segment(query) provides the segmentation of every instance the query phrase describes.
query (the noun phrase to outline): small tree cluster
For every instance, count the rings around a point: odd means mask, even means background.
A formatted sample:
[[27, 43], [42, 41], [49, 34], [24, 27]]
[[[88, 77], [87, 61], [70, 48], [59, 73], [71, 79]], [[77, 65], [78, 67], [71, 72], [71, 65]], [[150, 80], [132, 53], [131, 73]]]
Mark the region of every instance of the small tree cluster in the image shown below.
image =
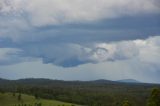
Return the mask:
[[21, 101], [22, 99], [21, 93], [19, 93], [18, 97], [18, 101]]
[[155, 87], [152, 91], [150, 96], [148, 100], [147, 106], [160, 106], [160, 89], [156, 88]]
[[123, 106], [132, 106], [130, 102], [127, 100], [125, 100], [122, 105]]
[[35, 105], [33, 106], [42, 106], [42, 104], [40, 103], [35, 103]]

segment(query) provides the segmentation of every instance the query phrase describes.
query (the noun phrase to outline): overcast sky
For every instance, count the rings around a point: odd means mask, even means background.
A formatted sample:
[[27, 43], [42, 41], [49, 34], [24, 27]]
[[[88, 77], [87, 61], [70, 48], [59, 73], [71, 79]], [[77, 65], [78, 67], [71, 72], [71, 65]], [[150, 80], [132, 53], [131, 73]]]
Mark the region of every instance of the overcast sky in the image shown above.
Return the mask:
[[135, 79], [144, 82], [149, 82], [160, 83], [160, 8], [160, 0], [0, 0], [0, 77], [10, 79], [28, 78], [28, 77], [57, 79], [70, 80], [87, 80], [106, 79], [110, 80], [129, 79]]

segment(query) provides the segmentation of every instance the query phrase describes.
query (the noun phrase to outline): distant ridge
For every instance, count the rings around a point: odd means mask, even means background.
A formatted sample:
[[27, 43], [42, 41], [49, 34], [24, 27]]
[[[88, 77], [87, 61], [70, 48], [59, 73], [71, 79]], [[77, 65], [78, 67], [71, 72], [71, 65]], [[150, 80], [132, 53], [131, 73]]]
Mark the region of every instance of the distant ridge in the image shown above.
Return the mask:
[[68, 83], [72, 84], [75, 83], [73, 84], [84, 83], [88, 83], [103, 84], [119, 84], [126, 83], [130, 84], [128, 83], [134, 84], [132, 83], [139, 84], [157, 84], [155, 83], [146, 83], [138, 81], [134, 79], [127, 79], [115, 80], [117, 81], [103, 79], [93, 80], [88, 81], [72, 80], [71, 81], [67, 80], [69, 81], [65, 80], [67, 81], [63, 80], [52, 79], [42, 78], [28, 78], [13, 80], [6, 79], [0, 78], [0, 86], [2, 82], [3, 83], [7, 83], [5, 84], [14, 82], [18, 83], [27, 84], [33, 83], [34, 84], [48, 84], [53, 83], [51, 84], [56, 83]]
[[117, 82], [128, 83], [143, 83], [134, 79], [123, 79], [121, 80], [117, 80]]

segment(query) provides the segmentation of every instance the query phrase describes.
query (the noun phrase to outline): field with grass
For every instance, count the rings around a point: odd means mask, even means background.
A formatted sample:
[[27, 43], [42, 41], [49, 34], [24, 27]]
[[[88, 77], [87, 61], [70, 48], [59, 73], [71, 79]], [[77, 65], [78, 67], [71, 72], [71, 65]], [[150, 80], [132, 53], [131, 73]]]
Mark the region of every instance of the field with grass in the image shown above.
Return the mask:
[[69, 103], [62, 102], [54, 100], [39, 99], [35, 99], [35, 97], [33, 96], [22, 94], [21, 97], [23, 99], [19, 100], [18, 99], [18, 94], [15, 94], [15, 96], [11, 93], [3, 93], [5, 94], [0, 93], [0, 106], [80, 106], [78, 105], [77, 105]]

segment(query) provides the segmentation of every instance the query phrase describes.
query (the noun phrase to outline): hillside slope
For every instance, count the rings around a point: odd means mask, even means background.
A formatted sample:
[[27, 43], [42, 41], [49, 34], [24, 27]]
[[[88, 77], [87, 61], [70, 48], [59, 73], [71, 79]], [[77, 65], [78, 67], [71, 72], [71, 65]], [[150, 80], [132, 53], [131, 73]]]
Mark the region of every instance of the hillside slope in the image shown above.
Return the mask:
[[0, 93], [0, 106], [19, 106], [20, 103], [20, 105], [25, 104], [22, 106], [26, 105], [24, 106], [35, 106], [35, 103], [41, 103], [41, 106], [80, 106], [78, 105], [77, 105], [69, 103], [62, 102], [53, 100], [39, 99], [35, 99], [33, 96], [22, 94], [22, 100], [20, 101], [18, 101], [18, 95], [17, 93], [14, 97], [12, 93], [3, 93], [5, 94]]

